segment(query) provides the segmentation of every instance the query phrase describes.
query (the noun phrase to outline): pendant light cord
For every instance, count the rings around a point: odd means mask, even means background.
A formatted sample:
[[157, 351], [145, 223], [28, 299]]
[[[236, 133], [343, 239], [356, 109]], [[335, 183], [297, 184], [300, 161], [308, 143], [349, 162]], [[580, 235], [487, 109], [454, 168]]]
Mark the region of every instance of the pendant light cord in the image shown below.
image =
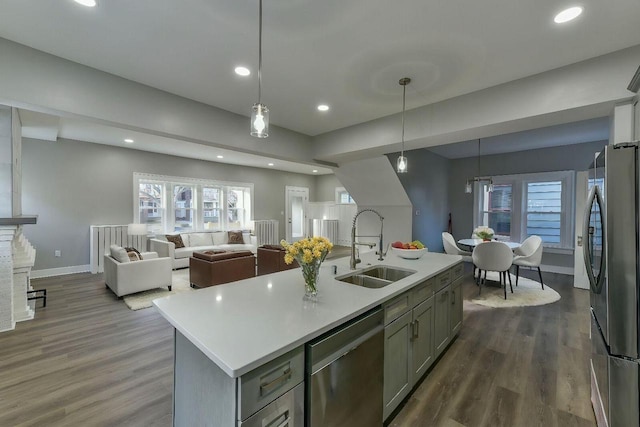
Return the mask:
[[259, 86], [258, 90], [259, 94], [258, 99], [258, 103], [261, 104], [261, 78], [262, 56], [262, 0], [259, 0], [259, 55], [258, 78], [258, 86]]
[[405, 111], [406, 91], [406, 85], [407, 84], [403, 85], [403, 101], [402, 122], [402, 149], [401, 156], [405, 155], [404, 154], [404, 149], [405, 129]]
[[478, 156], [477, 163], [478, 169], [477, 174], [478, 172], [478, 178], [482, 177], [481, 176], [481, 170], [480, 165], [481, 159], [480, 161], [481, 153], [480, 138], [478, 138]]

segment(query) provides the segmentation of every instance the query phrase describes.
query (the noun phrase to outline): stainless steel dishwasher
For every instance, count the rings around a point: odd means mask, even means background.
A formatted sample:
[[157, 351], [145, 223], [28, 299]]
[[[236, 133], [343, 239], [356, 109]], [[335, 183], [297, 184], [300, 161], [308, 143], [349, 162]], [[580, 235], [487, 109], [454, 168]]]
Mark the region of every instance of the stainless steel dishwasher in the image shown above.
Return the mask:
[[306, 361], [305, 426], [310, 427], [369, 427], [382, 425], [383, 389], [384, 318], [382, 308], [376, 308], [307, 344]]

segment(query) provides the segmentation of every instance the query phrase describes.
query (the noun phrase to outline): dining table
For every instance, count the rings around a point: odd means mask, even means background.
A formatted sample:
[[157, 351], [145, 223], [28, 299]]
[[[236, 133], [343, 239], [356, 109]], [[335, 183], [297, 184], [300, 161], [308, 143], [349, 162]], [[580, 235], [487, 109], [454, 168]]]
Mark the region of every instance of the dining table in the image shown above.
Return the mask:
[[[484, 242], [484, 240], [480, 239], [466, 238], [468, 239], [461, 239], [456, 242], [461, 245], [466, 246], [472, 249], [476, 246]], [[521, 243], [508, 241], [498, 241], [505, 244], [512, 250], [517, 248], [521, 246]]]

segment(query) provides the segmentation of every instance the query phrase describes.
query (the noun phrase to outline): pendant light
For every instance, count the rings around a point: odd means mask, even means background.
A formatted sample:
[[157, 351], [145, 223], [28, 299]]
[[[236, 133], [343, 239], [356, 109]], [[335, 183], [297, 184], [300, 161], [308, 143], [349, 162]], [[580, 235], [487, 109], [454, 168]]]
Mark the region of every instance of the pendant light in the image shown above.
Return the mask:
[[262, 63], [262, 0], [259, 0], [259, 52], [258, 75], [258, 102], [253, 105], [251, 117], [251, 136], [262, 138], [268, 137], [269, 131], [269, 110], [266, 105], [261, 103], [261, 79], [262, 71], [261, 73]]
[[494, 189], [493, 186], [493, 182], [491, 177], [485, 177], [481, 176], [481, 167], [480, 163], [481, 151], [481, 141], [482, 140], [478, 139], [478, 145], [477, 168], [477, 173], [478, 175], [471, 180], [466, 181], [465, 189], [465, 193], [470, 194], [473, 192], [473, 186], [472, 186], [474, 182], [479, 182], [488, 181], [488, 186], [487, 191], [492, 193]]
[[406, 77], [399, 80], [399, 84], [403, 87], [403, 96], [402, 119], [402, 144], [401, 153], [397, 160], [397, 173], [408, 173], [408, 166], [407, 159], [404, 155], [404, 145], [405, 123], [405, 117], [406, 95], [406, 85], [410, 83], [412, 79]]

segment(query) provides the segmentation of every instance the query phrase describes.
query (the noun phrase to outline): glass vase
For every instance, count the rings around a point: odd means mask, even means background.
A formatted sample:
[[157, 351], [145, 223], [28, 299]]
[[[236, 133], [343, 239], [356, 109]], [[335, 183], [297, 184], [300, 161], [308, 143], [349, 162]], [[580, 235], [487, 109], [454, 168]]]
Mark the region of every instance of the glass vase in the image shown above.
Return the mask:
[[301, 266], [304, 280], [305, 284], [305, 292], [303, 300], [308, 300], [313, 301], [317, 300], [318, 288], [318, 282], [321, 262], [315, 261], [311, 263], [302, 263]]

